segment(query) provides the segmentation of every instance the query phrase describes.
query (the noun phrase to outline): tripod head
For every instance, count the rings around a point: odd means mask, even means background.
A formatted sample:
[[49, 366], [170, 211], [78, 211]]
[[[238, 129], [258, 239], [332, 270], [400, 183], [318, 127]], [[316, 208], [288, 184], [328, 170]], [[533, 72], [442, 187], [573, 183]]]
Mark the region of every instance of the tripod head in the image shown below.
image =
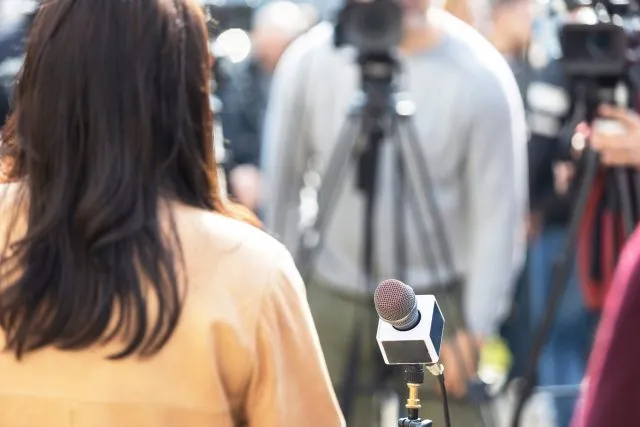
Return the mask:
[[386, 53], [360, 53], [356, 61], [360, 67], [361, 81], [361, 91], [356, 103], [352, 109], [351, 115], [360, 116], [362, 123], [362, 135], [365, 136], [359, 163], [358, 188], [367, 194], [372, 194], [375, 183], [379, 148], [389, 133], [395, 108], [394, 101], [394, 79], [399, 64], [392, 54]]
[[395, 91], [394, 81], [399, 69], [399, 63], [395, 56], [391, 53], [376, 53], [360, 54], [357, 59], [357, 62], [360, 67], [361, 83], [361, 89], [365, 98], [363, 108], [365, 117], [380, 119], [392, 110], [393, 106], [392, 104]]

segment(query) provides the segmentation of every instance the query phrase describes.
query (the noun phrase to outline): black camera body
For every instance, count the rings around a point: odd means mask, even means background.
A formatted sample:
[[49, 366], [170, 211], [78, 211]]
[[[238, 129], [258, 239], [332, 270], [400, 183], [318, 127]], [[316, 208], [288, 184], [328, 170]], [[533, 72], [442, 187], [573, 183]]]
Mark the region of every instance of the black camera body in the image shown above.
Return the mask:
[[403, 10], [398, 0], [347, 0], [345, 5], [338, 14], [335, 29], [334, 43], [336, 47], [351, 46], [356, 50], [361, 57], [386, 55], [396, 49], [402, 39], [403, 33], [402, 25], [403, 17]]
[[591, 122], [597, 118], [598, 107], [603, 103], [629, 107], [635, 107], [635, 94], [640, 85], [639, 50], [638, 35], [640, 31], [640, 14], [636, 0], [577, 0], [579, 8], [574, 10], [576, 22], [567, 23], [560, 28], [559, 37], [562, 53], [560, 65], [569, 84], [573, 103], [573, 118], [567, 129], [571, 134], [579, 121]]
[[360, 71], [362, 91], [366, 99], [364, 108], [367, 112], [368, 117], [383, 117], [389, 107], [394, 91], [393, 84], [399, 68], [396, 53], [403, 36], [403, 10], [399, 0], [346, 0], [345, 5], [338, 14], [334, 29], [334, 47], [339, 48], [350, 46], [355, 50]]
[[563, 52], [561, 63], [566, 74], [570, 77], [579, 77], [599, 79], [619, 77], [625, 73], [628, 63], [627, 53], [628, 45], [627, 35], [621, 26], [610, 23], [599, 23], [595, 24], [567, 24], [561, 30], [560, 38]]
[[561, 27], [559, 37], [563, 56], [561, 60], [562, 67], [567, 76], [572, 79], [584, 79], [598, 81], [614, 81], [624, 79], [630, 67], [636, 63], [636, 56], [633, 51], [637, 48], [636, 43], [638, 31], [636, 27], [640, 18], [636, 5], [623, 0], [605, 0], [583, 6], [591, 9], [596, 22], [582, 23], [568, 23]]

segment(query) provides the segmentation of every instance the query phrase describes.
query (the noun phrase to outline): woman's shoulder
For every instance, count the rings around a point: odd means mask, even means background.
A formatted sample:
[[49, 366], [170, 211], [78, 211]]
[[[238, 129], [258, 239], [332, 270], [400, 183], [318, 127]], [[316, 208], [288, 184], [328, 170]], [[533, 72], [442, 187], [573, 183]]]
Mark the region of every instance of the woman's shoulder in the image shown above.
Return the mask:
[[177, 220], [183, 251], [188, 263], [207, 270], [210, 277], [219, 277], [223, 276], [231, 281], [242, 281], [243, 287], [260, 286], [265, 285], [265, 278], [278, 273], [278, 269], [291, 258], [287, 249], [277, 240], [264, 231], [250, 224], [214, 212], [192, 209], [178, 213]]
[[209, 238], [211, 243], [217, 249], [225, 251], [238, 252], [237, 256], [244, 256], [263, 255], [280, 253], [286, 250], [282, 244], [275, 238], [263, 230], [249, 223], [214, 212], [201, 211], [200, 216], [202, 231]]

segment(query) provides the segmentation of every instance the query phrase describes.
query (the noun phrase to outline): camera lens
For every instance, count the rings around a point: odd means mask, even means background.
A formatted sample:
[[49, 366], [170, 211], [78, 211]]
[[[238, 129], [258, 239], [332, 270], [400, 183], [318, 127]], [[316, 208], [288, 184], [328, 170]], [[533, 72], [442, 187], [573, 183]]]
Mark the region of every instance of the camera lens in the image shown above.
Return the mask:
[[402, 35], [402, 9], [396, 0], [375, 0], [368, 3], [360, 3], [354, 4], [345, 18], [344, 27], [346, 41], [362, 53], [386, 53], [396, 47], [400, 42]]

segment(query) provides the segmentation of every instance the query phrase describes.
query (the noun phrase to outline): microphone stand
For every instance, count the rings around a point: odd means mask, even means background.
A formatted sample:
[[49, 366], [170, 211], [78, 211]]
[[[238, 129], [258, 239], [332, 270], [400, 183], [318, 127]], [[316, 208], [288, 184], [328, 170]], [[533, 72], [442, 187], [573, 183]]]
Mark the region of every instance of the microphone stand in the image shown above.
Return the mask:
[[398, 421], [398, 427], [432, 427], [433, 425], [432, 420], [422, 420], [419, 415], [421, 404], [419, 396], [419, 388], [424, 382], [424, 368], [420, 365], [408, 365], [405, 369], [404, 373], [405, 377], [405, 382], [408, 389], [408, 398], [405, 406], [407, 409], [407, 417], [401, 418]]
[[[398, 420], [398, 427], [433, 427], [432, 420], [421, 419], [419, 413], [421, 406], [419, 395], [419, 388], [424, 382], [424, 369], [423, 365], [407, 365], [404, 372], [405, 380], [408, 390], [408, 398], [405, 406], [407, 409], [407, 416]], [[431, 364], [426, 366], [430, 373], [438, 378], [442, 395], [445, 423], [445, 427], [451, 427], [447, 393], [444, 381], [444, 368], [441, 363]]]

